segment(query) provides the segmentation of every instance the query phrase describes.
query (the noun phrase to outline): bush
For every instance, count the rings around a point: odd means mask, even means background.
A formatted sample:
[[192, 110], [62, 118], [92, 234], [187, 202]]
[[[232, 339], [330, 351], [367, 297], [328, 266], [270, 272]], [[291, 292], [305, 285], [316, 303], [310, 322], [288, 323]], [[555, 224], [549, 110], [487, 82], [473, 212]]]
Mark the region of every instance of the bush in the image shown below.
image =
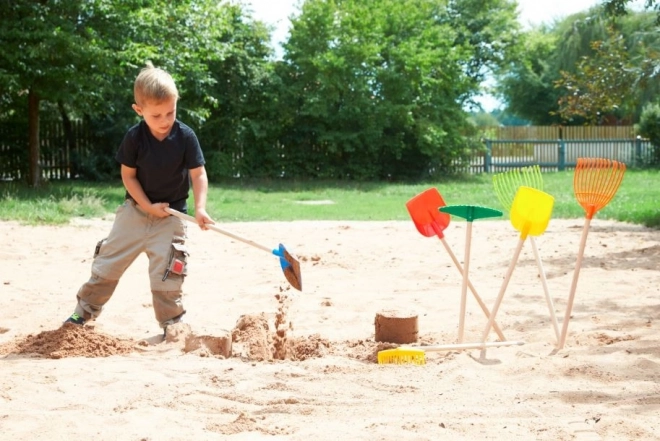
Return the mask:
[[654, 147], [651, 159], [651, 165], [660, 166], [660, 104], [654, 103], [650, 103], [643, 108], [638, 126], [639, 134], [644, 137], [650, 140]]

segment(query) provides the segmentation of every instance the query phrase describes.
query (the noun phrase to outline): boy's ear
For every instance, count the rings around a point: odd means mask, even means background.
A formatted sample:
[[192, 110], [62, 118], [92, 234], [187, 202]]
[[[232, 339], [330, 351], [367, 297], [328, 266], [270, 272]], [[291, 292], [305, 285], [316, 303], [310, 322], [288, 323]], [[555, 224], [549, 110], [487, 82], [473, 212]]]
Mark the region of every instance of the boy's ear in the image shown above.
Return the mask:
[[137, 104], [133, 104], [132, 107], [135, 112], [140, 116], [142, 116], [142, 109]]

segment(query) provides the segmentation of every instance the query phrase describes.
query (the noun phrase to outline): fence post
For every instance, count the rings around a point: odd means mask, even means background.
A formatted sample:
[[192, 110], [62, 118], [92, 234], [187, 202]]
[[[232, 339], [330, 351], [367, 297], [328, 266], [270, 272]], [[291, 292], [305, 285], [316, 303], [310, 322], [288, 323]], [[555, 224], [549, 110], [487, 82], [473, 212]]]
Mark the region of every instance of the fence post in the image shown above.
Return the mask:
[[566, 149], [565, 144], [563, 139], [559, 139], [558, 142], [559, 143], [558, 150], [558, 171], [563, 171], [565, 170], [566, 162], [565, 163], [566, 157]]
[[487, 147], [486, 154], [484, 160], [484, 171], [485, 173], [489, 173], [491, 167], [492, 161], [492, 144], [491, 140], [487, 139], [486, 142], [486, 149]]
[[639, 166], [641, 164], [642, 148], [641, 136], [639, 134], [634, 141], [635, 149], [635, 157], [633, 163], [635, 166]]

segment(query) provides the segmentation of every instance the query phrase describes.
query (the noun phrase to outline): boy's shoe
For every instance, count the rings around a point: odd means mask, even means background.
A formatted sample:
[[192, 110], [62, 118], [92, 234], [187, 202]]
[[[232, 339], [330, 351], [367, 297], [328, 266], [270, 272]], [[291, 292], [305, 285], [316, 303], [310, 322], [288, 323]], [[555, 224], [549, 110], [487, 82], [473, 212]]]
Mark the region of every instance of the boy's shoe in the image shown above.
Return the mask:
[[163, 327], [163, 339], [165, 340], [167, 337], [167, 327], [178, 323], [182, 323], [184, 322], [183, 318], [183, 314], [182, 314], [178, 316], [165, 322], [165, 324]]
[[85, 319], [76, 313], [74, 313], [63, 323], [72, 323], [78, 325], [84, 325], [86, 321]]
[[186, 335], [190, 333], [190, 327], [182, 318], [178, 318], [176, 322], [166, 324], [163, 328], [163, 340], [172, 342], [182, 340], [180, 339], [185, 339]]

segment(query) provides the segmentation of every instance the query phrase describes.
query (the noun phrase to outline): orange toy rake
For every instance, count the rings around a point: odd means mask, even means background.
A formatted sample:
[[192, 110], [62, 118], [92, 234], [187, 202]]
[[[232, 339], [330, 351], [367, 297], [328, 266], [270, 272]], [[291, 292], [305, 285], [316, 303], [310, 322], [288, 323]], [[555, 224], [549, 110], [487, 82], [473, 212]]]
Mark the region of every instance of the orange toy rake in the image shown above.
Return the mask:
[[557, 349], [563, 349], [566, 340], [568, 326], [572, 310], [578, 280], [591, 220], [596, 213], [610, 202], [616, 193], [622, 181], [626, 168], [625, 164], [613, 160], [598, 158], [578, 158], [574, 176], [574, 192], [578, 202], [583, 208], [586, 216], [582, 234], [572, 282], [562, 327], [561, 337], [558, 343]]

